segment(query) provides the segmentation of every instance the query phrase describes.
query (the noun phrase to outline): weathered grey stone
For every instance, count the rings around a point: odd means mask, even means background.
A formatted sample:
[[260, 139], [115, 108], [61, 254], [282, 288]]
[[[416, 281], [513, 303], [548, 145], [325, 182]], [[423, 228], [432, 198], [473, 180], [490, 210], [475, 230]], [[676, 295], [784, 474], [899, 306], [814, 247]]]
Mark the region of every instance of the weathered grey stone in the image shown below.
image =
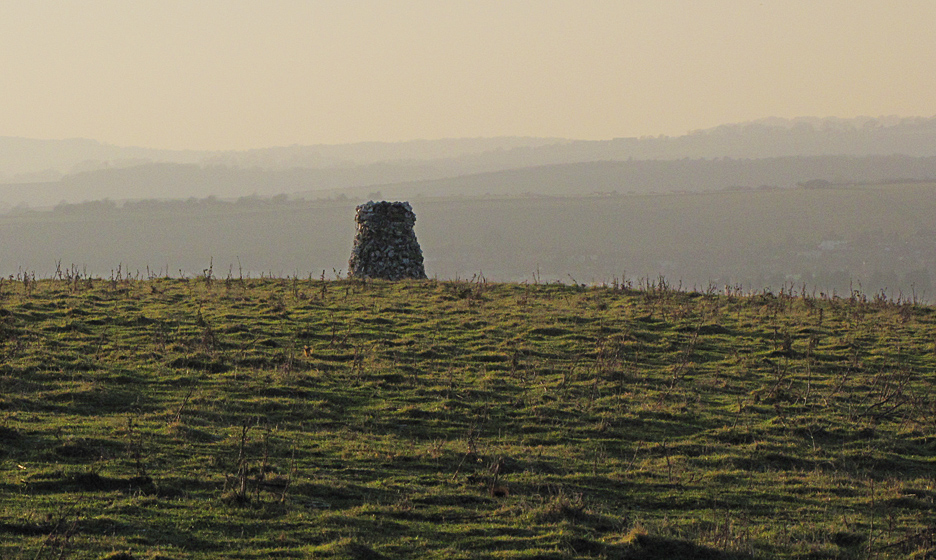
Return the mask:
[[349, 263], [349, 276], [359, 278], [374, 278], [392, 280], [398, 280], [407, 278], [422, 279], [426, 278], [421, 249], [417, 241], [414, 230], [416, 216], [408, 202], [376, 202], [370, 201], [356, 207], [357, 230]]

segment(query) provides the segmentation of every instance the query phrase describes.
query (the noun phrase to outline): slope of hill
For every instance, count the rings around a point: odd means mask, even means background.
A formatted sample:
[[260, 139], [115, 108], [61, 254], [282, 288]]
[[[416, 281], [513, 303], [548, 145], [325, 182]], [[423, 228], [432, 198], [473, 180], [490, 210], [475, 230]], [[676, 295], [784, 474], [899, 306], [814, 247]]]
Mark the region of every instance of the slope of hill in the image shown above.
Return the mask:
[[75, 173], [57, 181], [22, 184], [0, 184], [0, 210], [22, 206], [46, 208], [59, 204], [96, 200], [184, 199], [212, 196], [229, 199], [247, 196], [271, 196], [283, 194], [307, 198], [340, 197], [369, 198], [460, 197], [536, 195], [545, 196], [577, 196], [597, 194], [700, 192], [730, 189], [785, 188], [810, 183], [817, 185], [920, 181], [936, 179], [936, 157], [888, 156], [829, 156], [752, 159], [710, 159], [597, 161], [536, 166], [464, 175], [435, 161], [413, 161], [315, 169], [248, 169], [190, 164], [155, 163]]
[[498, 154], [518, 148], [533, 148], [546, 145], [561, 145], [570, 141], [561, 139], [512, 137], [465, 139], [420, 140], [405, 142], [369, 142], [349, 144], [277, 147], [251, 150], [218, 152], [185, 150], [164, 150], [114, 146], [87, 139], [43, 140], [8, 137], [0, 137], [0, 182], [54, 181], [65, 176], [83, 172], [121, 168], [144, 164], [196, 164], [206, 167], [226, 167], [240, 169], [259, 169], [280, 170], [345, 168], [378, 164], [411, 164], [430, 161], [452, 161], [482, 153]]
[[860, 157], [844, 156], [791, 157], [754, 159], [707, 159], [599, 161], [538, 166], [436, 179], [367, 185], [363, 187], [334, 190], [308, 190], [296, 194], [307, 197], [342, 194], [361, 197], [377, 189], [385, 196], [403, 198], [420, 196], [449, 197], [538, 195], [543, 196], [576, 196], [600, 194], [640, 194], [754, 189], [761, 188], [788, 188], [806, 184], [810, 186], [834, 186], [890, 182], [926, 181], [936, 179], [936, 157], [915, 157], [893, 155]]
[[[121, 199], [138, 197], [134, 176], [150, 187], [144, 197], [232, 196], [252, 193], [271, 195], [308, 189], [341, 188], [445, 178], [533, 167], [601, 161], [711, 159], [724, 158], [763, 159], [844, 156], [863, 158], [896, 155], [920, 158], [936, 158], [936, 119], [863, 118], [850, 120], [832, 119], [767, 120], [724, 126], [676, 137], [621, 138], [603, 141], [579, 141], [550, 138], [494, 138], [423, 140], [395, 143], [376, 142], [340, 145], [291, 146], [234, 152], [171, 151], [109, 146], [88, 140], [51, 141], [0, 137], [0, 183], [19, 183], [12, 192], [41, 191], [50, 187], [22, 183], [52, 183], [62, 199], [70, 202], [95, 199], [103, 195]], [[0, 199], [7, 207], [22, 203], [34, 206], [48, 204], [49, 196], [11, 200], [11, 188], [0, 192]], [[170, 164], [181, 166], [170, 174], [184, 178], [169, 185], [160, 182], [160, 172]], [[291, 185], [281, 181], [283, 175], [309, 176], [301, 185]], [[224, 176], [239, 174], [230, 188], [215, 184]], [[245, 191], [240, 185], [261, 175], [257, 189]], [[117, 189], [109, 186], [118, 177], [124, 181]], [[374, 169], [385, 170], [384, 176], [374, 177]], [[137, 167], [132, 172], [119, 171], [128, 167]], [[193, 170], [189, 165], [194, 164], [203, 169]]]
[[0, 389], [0, 556], [6, 559], [251, 558], [600, 558], [639, 559], [927, 558], [933, 555], [936, 450], [935, 313], [932, 308], [875, 299], [814, 298], [786, 293], [745, 296], [676, 292], [658, 284], [646, 290], [474, 282], [326, 282], [285, 278], [254, 281], [205, 274], [193, 280], [92, 280], [65, 270], [55, 281], [0, 281]]
[[0, 136], [0, 182], [54, 181], [67, 174], [92, 169], [112, 167], [125, 167], [153, 161], [161, 161], [177, 163], [197, 163], [208, 155], [203, 152], [176, 150], [160, 150], [132, 147], [117, 147], [86, 139], [46, 140]]

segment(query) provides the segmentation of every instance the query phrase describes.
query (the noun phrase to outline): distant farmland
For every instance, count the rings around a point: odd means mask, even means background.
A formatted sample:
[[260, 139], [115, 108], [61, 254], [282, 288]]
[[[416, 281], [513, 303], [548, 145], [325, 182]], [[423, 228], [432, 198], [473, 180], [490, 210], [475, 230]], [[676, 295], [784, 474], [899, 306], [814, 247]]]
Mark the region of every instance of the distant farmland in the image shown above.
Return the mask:
[[[936, 263], [936, 184], [921, 183], [872, 186], [726, 191], [703, 194], [638, 195], [599, 195], [578, 197], [412, 198], [417, 217], [416, 231], [425, 254], [428, 274], [444, 280], [482, 275], [491, 280], [602, 283], [627, 278], [633, 283], [663, 275], [671, 284], [689, 287], [740, 286], [747, 290], [776, 289], [792, 284], [810, 291], [846, 294], [855, 289], [871, 295], [885, 289], [890, 297], [922, 298], [931, 295]], [[214, 198], [184, 201], [128, 203], [122, 207], [106, 202], [59, 206], [54, 211], [17, 213], [0, 216], [0, 274], [7, 276], [30, 271], [49, 278], [59, 262], [105, 278], [119, 267], [123, 274], [197, 275], [213, 264], [216, 276], [235, 271], [253, 276], [334, 276], [346, 268], [354, 231], [354, 200], [294, 200], [278, 197], [221, 201]]]

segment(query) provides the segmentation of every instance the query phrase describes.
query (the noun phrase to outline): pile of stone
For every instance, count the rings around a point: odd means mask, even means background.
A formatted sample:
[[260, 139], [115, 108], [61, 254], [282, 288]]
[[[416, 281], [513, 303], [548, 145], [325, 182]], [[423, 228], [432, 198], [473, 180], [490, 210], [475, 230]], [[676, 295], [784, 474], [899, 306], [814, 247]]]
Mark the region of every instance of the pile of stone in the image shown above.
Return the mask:
[[395, 280], [410, 278], [417, 279], [426, 279], [422, 252], [415, 235], [414, 228], [416, 217], [409, 202], [375, 202], [371, 201], [356, 207], [357, 230], [349, 263], [349, 273], [350, 277]]

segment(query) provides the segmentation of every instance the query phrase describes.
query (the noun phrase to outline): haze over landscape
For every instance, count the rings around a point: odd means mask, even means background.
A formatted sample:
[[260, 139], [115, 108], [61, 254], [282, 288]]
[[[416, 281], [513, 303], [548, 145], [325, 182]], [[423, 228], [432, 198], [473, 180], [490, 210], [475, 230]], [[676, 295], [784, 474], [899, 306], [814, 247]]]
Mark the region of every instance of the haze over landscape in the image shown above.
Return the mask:
[[912, 0], [0, 0], [0, 560], [418, 559], [709, 560], [936, 559], [936, 1]]
[[59, 262], [102, 276], [116, 269], [194, 275], [209, 266], [277, 274], [339, 273], [347, 265], [355, 204], [373, 198], [412, 200], [430, 276], [593, 282], [664, 277], [689, 286], [737, 284], [751, 290], [798, 284], [841, 293], [852, 289], [924, 296], [936, 275], [936, 214], [928, 212], [936, 170], [936, 76], [929, 70], [936, 51], [936, 6], [929, 2], [565, 2], [136, 2], [13, 2], [0, 5], [0, 66], [3, 70], [0, 123], [0, 274], [51, 274]]

